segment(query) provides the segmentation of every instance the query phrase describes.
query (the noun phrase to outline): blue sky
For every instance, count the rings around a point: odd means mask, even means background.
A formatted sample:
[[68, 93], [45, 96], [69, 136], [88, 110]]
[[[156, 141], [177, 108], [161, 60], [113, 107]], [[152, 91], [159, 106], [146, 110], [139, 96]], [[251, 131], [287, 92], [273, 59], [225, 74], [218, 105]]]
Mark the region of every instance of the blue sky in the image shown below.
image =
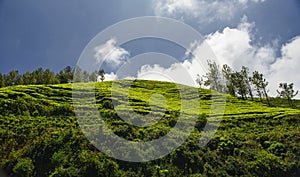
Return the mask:
[[[298, 67], [300, 63], [298, 56], [298, 36], [300, 36], [300, 0], [294, 0], [218, 0], [214, 1], [204, 0], [114, 0], [89, 0], [85, 1], [79, 0], [66, 1], [58, 0], [0, 0], [0, 73], [6, 73], [15, 68], [22, 73], [36, 69], [40, 67], [49, 68], [57, 72], [68, 65], [74, 66], [84, 48], [93, 37], [109, 26], [126, 19], [143, 16], [159, 16], [168, 17], [183, 21], [197, 30], [207, 38], [212, 49], [216, 49], [222, 63], [229, 62], [234, 68], [244, 64], [249, 64], [250, 69], [257, 69], [265, 73], [276, 86], [280, 80], [276, 81], [271, 75], [280, 75], [291, 76], [289, 81], [294, 82], [300, 87], [295, 68], [283, 68], [283, 63], [287, 62]], [[162, 52], [181, 58], [185, 51], [174, 50], [174, 46], [170, 47], [162, 42], [148, 40], [122, 46], [126, 50], [130, 52], [131, 56], [148, 51]], [[236, 47], [229, 41], [236, 37], [233, 42], [239, 43], [244, 47], [245, 53], [238, 51], [236, 55], [227, 56], [225, 50]], [[222, 45], [217, 44], [215, 40], [221, 40]], [[114, 71], [108, 67], [107, 71]]]

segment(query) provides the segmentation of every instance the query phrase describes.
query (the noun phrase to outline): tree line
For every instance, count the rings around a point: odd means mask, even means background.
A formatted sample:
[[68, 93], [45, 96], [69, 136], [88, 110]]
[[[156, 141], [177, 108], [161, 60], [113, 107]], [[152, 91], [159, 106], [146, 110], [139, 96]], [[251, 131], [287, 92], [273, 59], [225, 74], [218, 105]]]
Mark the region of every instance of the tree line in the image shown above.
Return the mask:
[[[207, 86], [216, 91], [229, 94], [233, 96], [238, 96], [245, 100], [248, 99], [254, 100], [253, 92], [256, 92], [256, 94], [259, 98], [262, 103], [264, 97], [266, 101], [270, 107], [270, 104], [267, 86], [268, 86], [269, 82], [265, 79], [263, 74], [256, 71], [250, 73], [248, 67], [242, 66], [241, 71], [235, 71], [226, 64], [223, 65], [222, 68], [214, 62], [208, 59], [208, 72], [203, 76], [197, 75], [196, 81], [200, 87]], [[291, 100], [298, 94], [298, 91], [295, 91], [293, 87], [293, 83], [287, 84], [289, 83], [279, 83], [279, 90], [277, 90], [279, 97], [287, 99], [290, 106], [293, 107], [295, 106]]]
[[39, 68], [36, 70], [32, 72], [27, 72], [23, 74], [20, 74], [18, 70], [13, 70], [8, 73], [9, 74], [4, 74], [0, 73], [0, 88], [2, 87], [18, 85], [33, 85], [38, 84], [36, 85], [43, 84], [59, 84], [77, 82], [94, 82], [98, 81], [98, 77], [101, 81], [104, 81], [105, 77], [105, 73], [103, 69], [90, 73], [81, 69], [80, 67], [77, 67], [73, 69], [69, 66], [68, 66], [64, 68], [64, 69], [57, 73], [55, 73], [49, 69], [44, 70], [43, 68]]
[[[234, 71], [229, 65], [225, 64], [221, 67], [214, 62], [208, 60], [208, 72], [203, 76], [197, 75], [196, 81], [200, 87], [207, 86], [214, 90], [234, 96], [238, 96], [245, 100], [248, 99], [254, 100], [255, 95], [253, 93], [254, 91], [262, 103], [265, 99], [268, 105], [270, 104], [267, 86], [270, 83], [265, 79], [263, 74], [256, 71], [250, 73], [248, 68], [243, 65], [240, 71]], [[83, 70], [79, 67], [73, 68], [68, 66], [59, 72], [55, 73], [49, 69], [38, 68], [38, 69], [32, 72], [27, 72], [24, 74], [20, 74], [18, 70], [13, 70], [6, 74], [0, 73], [0, 88], [3, 87], [17, 85], [53, 84], [58, 84], [78, 82], [88, 82], [105, 81], [105, 71], [102, 69], [90, 73], [87, 71]], [[279, 83], [278, 97], [287, 99], [290, 106], [293, 107], [295, 106], [292, 100], [298, 93], [293, 87], [294, 83]]]

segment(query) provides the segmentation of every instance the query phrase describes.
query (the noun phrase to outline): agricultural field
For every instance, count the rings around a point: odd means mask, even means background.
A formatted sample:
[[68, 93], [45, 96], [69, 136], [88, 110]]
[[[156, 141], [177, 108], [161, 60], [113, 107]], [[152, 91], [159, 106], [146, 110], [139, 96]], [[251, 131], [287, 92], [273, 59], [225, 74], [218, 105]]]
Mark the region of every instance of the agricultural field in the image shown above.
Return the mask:
[[[134, 177], [149, 176], [240, 176], [280, 176], [295, 177], [300, 174], [300, 102], [295, 101], [296, 108], [289, 108], [286, 100], [277, 98], [271, 99], [271, 106], [256, 100], [252, 101], [218, 93], [206, 89], [196, 88], [165, 82], [141, 80], [123, 80], [111, 82], [46, 85], [23, 85], [0, 88], [0, 170], [0, 175], [15, 176], [49, 176], [53, 177], [70, 176], [130, 176]], [[90, 124], [89, 120], [77, 119], [75, 115], [88, 116], [92, 111], [88, 104], [91, 93], [94, 99], [95, 108], [106, 124], [115, 134], [128, 140], [137, 142], [155, 139], [165, 136], [174, 127], [180, 115], [197, 122], [188, 138], [181, 146], [165, 157], [147, 162], [128, 162], [115, 159], [98, 150], [85, 136], [79, 125], [86, 125]], [[221, 120], [217, 131], [209, 142], [203, 148], [198, 145], [203, 132], [206, 122], [216, 127], [219, 123], [213, 120]], [[154, 117], [151, 126], [143, 127], [136, 126], [124, 121], [121, 117], [126, 117], [135, 124], [141, 124], [148, 121], [137, 119], [146, 115], [159, 117], [158, 123]], [[224, 105], [224, 111], [216, 113], [210, 111], [214, 102]], [[188, 104], [199, 104], [199, 109], [195, 109]], [[82, 106], [74, 110], [73, 102]], [[151, 114], [152, 108], [156, 111]]]

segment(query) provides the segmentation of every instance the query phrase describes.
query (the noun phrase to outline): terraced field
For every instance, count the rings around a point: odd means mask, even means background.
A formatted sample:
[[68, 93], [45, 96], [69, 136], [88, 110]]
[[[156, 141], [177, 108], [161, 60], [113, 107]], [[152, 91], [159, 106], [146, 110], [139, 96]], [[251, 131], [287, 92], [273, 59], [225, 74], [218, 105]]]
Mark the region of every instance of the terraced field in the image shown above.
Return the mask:
[[[199, 89], [166, 82], [139, 80], [124, 80], [112, 82], [48, 85], [39, 85], [17, 86], [0, 88], [0, 166], [8, 176], [298, 176], [300, 167], [300, 115], [300, 110], [286, 107], [283, 100], [277, 99], [271, 100], [272, 108], [257, 101], [242, 100], [228, 95], [224, 95], [204, 89]], [[99, 119], [91, 119], [90, 114], [99, 113], [108, 127], [117, 135], [131, 141], [142, 142], [148, 141], [162, 137], [171, 131], [181, 117], [195, 122], [191, 133], [186, 141], [177, 149], [165, 157], [153, 161], [136, 163], [117, 160], [104, 154], [96, 148], [87, 140], [79, 126], [94, 126]], [[206, 123], [212, 127], [219, 126], [218, 130], [211, 140], [203, 147], [199, 147], [199, 140], [206, 135], [204, 131]], [[216, 105], [222, 109], [211, 112], [211, 108]]]

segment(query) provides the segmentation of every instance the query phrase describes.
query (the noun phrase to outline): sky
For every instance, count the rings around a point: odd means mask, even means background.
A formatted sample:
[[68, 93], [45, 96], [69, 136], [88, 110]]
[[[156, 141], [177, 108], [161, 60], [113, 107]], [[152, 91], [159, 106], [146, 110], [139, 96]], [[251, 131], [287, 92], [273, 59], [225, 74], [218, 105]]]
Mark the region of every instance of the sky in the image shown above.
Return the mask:
[[[40, 67], [47, 68], [57, 72], [69, 65], [74, 67], [87, 44], [99, 33], [110, 26], [120, 21], [136, 17], [147, 16], [154, 16], [167, 17], [178, 20], [192, 27], [204, 36], [205, 40], [212, 50], [220, 64], [228, 64], [238, 71], [242, 65], [248, 66], [251, 71], [257, 70], [263, 73], [269, 82], [269, 88], [271, 96], [276, 96], [276, 90], [280, 82], [293, 82], [296, 89], [300, 90], [300, 78], [297, 70], [300, 65], [300, 0], [294, 0], [191, 0], [88, 0], [84, 1], [80, 0], [65, 1], [57, 0], [0, 0], [0, 73], [7, 73], [12, 70], [18, 70], [22, 73], [35, 70]], [[164, 73], [174, 75], [183, 68], [187, 69], [192, 78], [201, 73], [195, 59], [186, 57], [186, 50], [167, 41], [152, 39], [135, 40], [123, 45], [118, 46], [118, 39], [113, 36], [105, 42], [97, 46], [93, 55], [96, 61], [100, 60], [108, 51], [113, 50], [108, 59], [103, 66], [107, 72], [106, 79], [118, 79], [116, 75], [117, 69], [133, 57], [148, 52], [157, 52], [172, 56], [178, 60], [169, 66], [151, 65], [144, 65], [136, 73], [135, 77], [157, 79], [152, 73]], [[201, 44], [196, 44], [190, 49], [196, 53], [201, 51]]]

